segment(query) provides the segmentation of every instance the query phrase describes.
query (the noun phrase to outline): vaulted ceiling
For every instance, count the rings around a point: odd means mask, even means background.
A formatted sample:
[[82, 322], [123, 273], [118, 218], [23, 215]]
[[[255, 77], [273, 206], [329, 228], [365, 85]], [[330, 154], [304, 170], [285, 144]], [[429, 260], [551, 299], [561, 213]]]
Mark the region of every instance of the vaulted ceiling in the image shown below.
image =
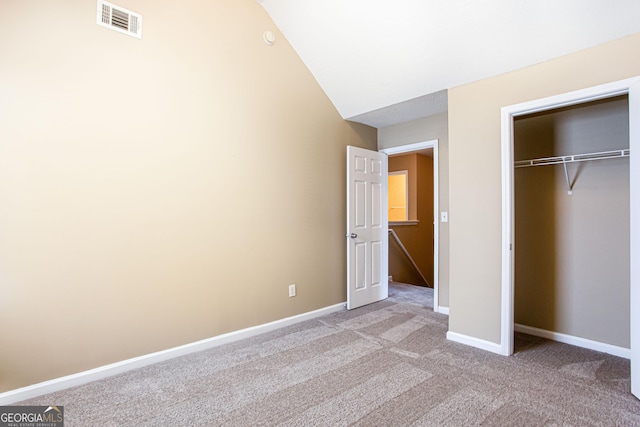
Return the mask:
[[379, 127], [412, 120], [447, 110], [447, 89], [545, 61], [635, 33], [640, 31], [640, 0], [257, 0], [264, 8], [309, 69], [343, 118]]

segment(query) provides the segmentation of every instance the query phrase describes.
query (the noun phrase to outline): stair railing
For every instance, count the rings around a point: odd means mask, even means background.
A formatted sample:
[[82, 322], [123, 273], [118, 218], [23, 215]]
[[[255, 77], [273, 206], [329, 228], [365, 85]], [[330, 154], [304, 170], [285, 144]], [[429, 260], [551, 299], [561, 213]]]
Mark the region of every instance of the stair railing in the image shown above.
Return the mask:
[[429, 288], [431, 285], [427, 279], [426, 279], [406, 248], [401, 241], [395, 230], [389, 229], [388, 231], [400, 248], [406, 257], [407, 257], [414, 268], [427, 285]]

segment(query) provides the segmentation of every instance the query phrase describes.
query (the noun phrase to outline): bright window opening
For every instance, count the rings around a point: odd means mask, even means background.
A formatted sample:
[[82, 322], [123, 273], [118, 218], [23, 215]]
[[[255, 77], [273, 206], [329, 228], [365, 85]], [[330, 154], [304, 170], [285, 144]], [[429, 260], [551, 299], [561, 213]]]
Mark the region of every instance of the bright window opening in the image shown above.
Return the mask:
[[388, 172], [388, 221], [408, 221], [408, 171], [404, 171]]

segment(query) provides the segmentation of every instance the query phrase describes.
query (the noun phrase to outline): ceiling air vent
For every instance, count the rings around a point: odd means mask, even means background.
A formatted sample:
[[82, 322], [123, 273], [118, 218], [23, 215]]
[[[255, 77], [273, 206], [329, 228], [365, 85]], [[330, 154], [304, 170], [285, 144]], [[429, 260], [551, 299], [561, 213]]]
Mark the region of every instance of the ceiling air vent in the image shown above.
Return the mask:
[[141, 38], [142, 24], [142, 16], [131, 11], [102, 0], [98, 0], [97, 19], [97, 24], [134, 37]]

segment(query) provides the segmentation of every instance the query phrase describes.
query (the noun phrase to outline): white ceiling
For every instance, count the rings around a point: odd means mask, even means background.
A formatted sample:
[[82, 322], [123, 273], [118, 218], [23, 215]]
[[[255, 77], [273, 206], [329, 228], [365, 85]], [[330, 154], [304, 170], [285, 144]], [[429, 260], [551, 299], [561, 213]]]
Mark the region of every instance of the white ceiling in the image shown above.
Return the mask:
[[640, 0], [257, 0], [264, 8], [309, 69], [343, 118], [379, 127], [406, 121], [447, 110], [446, 89], [517, 69], [590, 47], [640, 31]]

